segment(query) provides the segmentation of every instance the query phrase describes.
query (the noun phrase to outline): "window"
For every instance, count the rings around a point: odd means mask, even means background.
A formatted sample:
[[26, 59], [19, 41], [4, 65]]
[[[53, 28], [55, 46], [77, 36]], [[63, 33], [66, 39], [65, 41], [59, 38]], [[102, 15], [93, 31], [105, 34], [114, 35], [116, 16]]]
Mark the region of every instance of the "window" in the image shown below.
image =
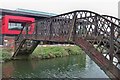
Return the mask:
[[18, 23], [14, 22], [16, 23], [12, 22], [9, 22], [9, 24], [8, 29], [11, 30], [21, 30], [23, 28], [22, 23]]
[[[28, 24], [30, 22], [35, 22], [35, 19], [33, 18], [28, 17], [16, 16], [9, 15], [5, 15], [3, 18], [2, 25], [3, 26], [2, 29], [3, 29], [2, 34], [19, 34], [21, 30], [23, 27], [24, 25], [26, 28], [27, 25], [25, 24]], [[30, 26], [29, 24], [30, 30], [28, 31], [30, 35], [31, 34], [32, 34], [34, 30], [34, 26], [36, 25], [32, 24]], [[23, 29], [25, 30], [27, 29]], [[25, 32], [26, 31], [24, 31], [24, 32]], [[24, 34], [24, 33], [23, 32], [23, 34]]]

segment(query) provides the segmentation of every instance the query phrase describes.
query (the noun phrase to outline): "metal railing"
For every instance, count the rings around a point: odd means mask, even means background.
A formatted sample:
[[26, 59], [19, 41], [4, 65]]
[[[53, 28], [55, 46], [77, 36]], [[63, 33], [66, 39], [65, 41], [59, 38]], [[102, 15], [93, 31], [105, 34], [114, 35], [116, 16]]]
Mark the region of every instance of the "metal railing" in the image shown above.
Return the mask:
[[[19, 41], [22, 37], [22, 39], [27, 39], [44, 40], [52, 41], [65, 42], [71, 42], [75, 43], [76, 39], [81, 38], [82, 38], [90, 43], [96, 49], [102, 54], [104, 55], [107, 60], [111, 63], [115, 65], [119, 63], [119, 59], [116, 58], [116, 54], [118, 53], [120, 47], [119, 44], [120, 43], [118, 40], [120, 32], [120, 28], [119, 24], [120, 20], [116, 18], [111, 16], [103, 15], [103, 16], [91, 11], [85, 10], [79, 10], [75, 11], [59, 15], [48, 18], [42, 19], [36, 22], [35, 21], [36, 26], [34, 30], [33, 34], [28, 34], [28, 26], [26, 29], [25, 33], [27, 33], [23, 36], [22, 34], [24, 29], [24, 26], [20, 34], [16, 41], [21, 42]], [[114, 61], [114, 59], [115, 58], [118, 60]], [[18, 44], [17, 46], [19, 46]]]

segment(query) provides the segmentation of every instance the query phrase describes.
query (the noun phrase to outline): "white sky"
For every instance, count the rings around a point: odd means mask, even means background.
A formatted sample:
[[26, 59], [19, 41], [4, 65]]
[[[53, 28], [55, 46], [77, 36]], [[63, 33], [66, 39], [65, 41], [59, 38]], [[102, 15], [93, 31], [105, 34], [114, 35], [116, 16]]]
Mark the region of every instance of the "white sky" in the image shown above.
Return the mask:
[[118, 4], [119, 0], [0, 0], [0, 8], [11, 9], [16, 9], [18, 8], [27, 9], [41, 11], [50, 12], [54, 13], [59, 14], [71, 11], [78, 10], [89, 10], [97, 12], [97, 13], [111, 15], [117, 17], [118, 17]]

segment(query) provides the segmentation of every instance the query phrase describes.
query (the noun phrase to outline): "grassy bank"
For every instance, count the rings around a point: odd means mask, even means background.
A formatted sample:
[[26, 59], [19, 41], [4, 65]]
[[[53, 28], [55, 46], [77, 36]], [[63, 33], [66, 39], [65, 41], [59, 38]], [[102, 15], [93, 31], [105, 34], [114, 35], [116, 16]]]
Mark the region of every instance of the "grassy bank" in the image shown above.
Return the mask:
[[[83, 51], [77, 46], [38, 46], [30, 56], [30, 59], [34, 59], [32, 58], [39, 59], [37, 58], [42, 59], [48, 59], [52, 58], [61, 57], [72, 55], [77, 55], [83, 53]], [[4, 61], [6, 61], [10, 60], [10, 59], [12, 55], [12, 50], [8, 48], [0, 48], [0, 53], [3, 55], [0, 55], [0, 59]]]
[[0, 60], [5, 60], [3, 61], [7, 60], [11, 60], [10, 59], [12, 55], [12, 50], [8, 48], [0, 48]]
[[62, 57], [70, 55], [77, 55], [83, 53], [83, 51], [81, 50], [82, 49], [77, 46], [49, 46], [45, 47], [41, 46], [42, 47], [37, 47], [31, 56], [33, 58], [37, 57], [43, 59], [47, 59], [51, 58]]

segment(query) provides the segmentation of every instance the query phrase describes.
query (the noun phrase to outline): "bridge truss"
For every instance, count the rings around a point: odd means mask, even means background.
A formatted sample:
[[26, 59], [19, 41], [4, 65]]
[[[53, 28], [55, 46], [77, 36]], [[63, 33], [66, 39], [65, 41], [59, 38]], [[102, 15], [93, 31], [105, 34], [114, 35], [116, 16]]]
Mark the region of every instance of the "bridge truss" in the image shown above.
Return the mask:
[[[14, 58], [21, 55], [30, 55], [41, 41], [46, 42], [44, 43], [50, 42], [59, 43], [70, 43], [75, 44], [81, 47], [91, 59], [95, 61], [106, 74], [112, 79], [120, 79], [119, 74], [120, 76], [120, 69], [119, 65], [120, 61], [120, 40], [119, 42], [120, 34], [120, 28], [119, 23], [120, 25], [120, 19], [118, 19], [114, 17], [105, 15], [101, 15], [91, 11], [85, 10], [78, 10], [76, 11], [75, 11], [59, 15], [48, 18], [42, 19], [39, 20], [34, 23], [26, 24], [21, 31], [21, 32], [17, 38], [16, 41], [15, 46], [16, 44], [16, 49], [14, 54], [13, 57]], [[35, 24], [36, 26], [34, 31], [33, 34], [28, 34], [30, 24]], [[21, 34], [24, 33], [26, 34]]]

